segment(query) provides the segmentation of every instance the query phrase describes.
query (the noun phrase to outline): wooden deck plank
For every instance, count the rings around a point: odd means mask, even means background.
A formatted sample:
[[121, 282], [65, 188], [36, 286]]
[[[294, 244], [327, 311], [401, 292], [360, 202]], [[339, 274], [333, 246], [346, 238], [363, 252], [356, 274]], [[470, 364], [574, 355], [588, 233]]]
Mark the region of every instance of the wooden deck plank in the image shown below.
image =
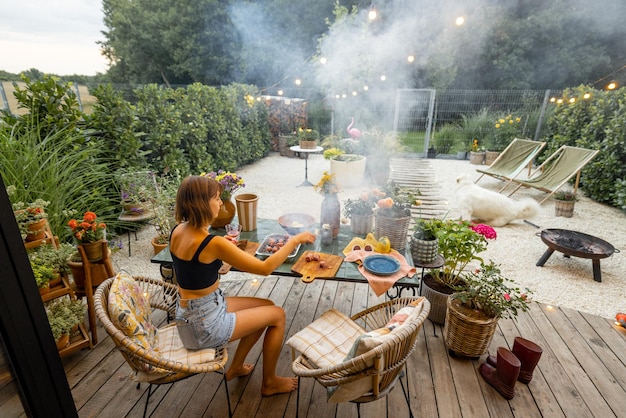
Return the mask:
[[[626, 416], [626, 412], [616, 406], [626, 387], [626, 366], [623, 354], [626, 350], [626, 333], [604, 318], [567, 310], [548, 311], [545, 305], [536, 305], [527, 313], [519, 314], [517, 321], [501, 320], [490, 348], [492, 354], [499, 345], [511, 348], [515, 336], [520, 335], [539, 344], [545, 350], [530, 385], [516, 384], [516, 396], [508, 402], [481, 378], [478, 368], [484, 357], [479, 360], [454, 359], [449, 356], [443, 341], [442, 327], [426, 321], [419, 336], [416, 351], [407, 363], [412, 411], [416, 417], [425, 416], [455, 417], [498, 416], [533, 417]], [[143, 384], [139, 390], [128, 378], [130, 370], [118, 352], [112, 348], [110, 338], [103, 331], [100, 343], [92, 350], [85, 350], [63, 360], [80, 417], [142, 416], [148, 385]], [[385, 300], [385, 296], [376, 297], [367, 285], [317, 280], [307, 285], [295, 278], [259, 278], [255, 286], [250, 279], [223, 283], [228, 294], [255, 295], [269, 298], [285, 308], [288, 320], [286, 339], [332, 307], [353, 314]], [[168, 416], [225, 416], [227, 408], [221, 374], [212, 373], [157, 388], [151, 399], [148, 411], [153, 417]], [[262, 363], [260, 347], [255, 347], [247, 360], [257, 364], [251, 377], [235, 379], [228, 384], [236, 417], [295, 417], [296, 393], [266, 398], [260, 397], [260, 382]], [[311, 379], [301, 379], [300, 416], [315, 418], [338, 417], [356, 417], [356, 406], [352, 404], [327, 404], [325, 389]], [[408, 415], [399, 384], [391, 393], [389, 401], [381, 400], [361, 407], [362, 417]], [[278, 369], [291, 376], [291, 350], [286, 346], [281, 353]], [[232, 358], [236, 344], [228, 349]]]

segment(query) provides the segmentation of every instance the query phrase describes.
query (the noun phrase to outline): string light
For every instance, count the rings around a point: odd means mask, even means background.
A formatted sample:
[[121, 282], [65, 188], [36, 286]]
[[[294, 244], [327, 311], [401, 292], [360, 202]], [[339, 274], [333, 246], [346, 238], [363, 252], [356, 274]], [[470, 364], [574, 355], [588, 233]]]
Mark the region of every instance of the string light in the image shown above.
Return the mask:
[[617, 82], [615, 81], [611, 81], [607, 86], [606, 88], [609, 90], [613, 90], [617, 88]]
[[459, 26], [463, 25], [465, 21], [464, 17], [460, 16], [458, 17], [457, 17], [455, 22], [457, 26]]
[[302, 83], [301, 79], [297, 78], [299, 79], [295, 79], [294, 83], [298, 86], [300, 86]]
[[369, 11], [368, 15], [368, 19], [371, 21], [375, 20], [377, 17], [377, 12], [375, 8], [371, 8]]
[[412, 55], [409, 55], [407, 59], [409, 63], [413, 63], [415, 59], [416, 58]]

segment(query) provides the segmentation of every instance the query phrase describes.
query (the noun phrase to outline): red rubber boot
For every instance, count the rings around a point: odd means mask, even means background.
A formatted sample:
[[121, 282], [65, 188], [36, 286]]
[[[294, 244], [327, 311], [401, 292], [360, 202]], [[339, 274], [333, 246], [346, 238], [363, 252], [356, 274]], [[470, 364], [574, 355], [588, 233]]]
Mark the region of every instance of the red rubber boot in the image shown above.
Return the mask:
[[494, 367], [486, 363], [481, 364], [479, 368], [480, 373], [484, 379], [500, 393], [505, 399], [509, 400], [514, 397], [514, 387], [519, 375], [521, 364], [519, 359], [509, 350], [500, 346], [497, 350], [497, 366]]

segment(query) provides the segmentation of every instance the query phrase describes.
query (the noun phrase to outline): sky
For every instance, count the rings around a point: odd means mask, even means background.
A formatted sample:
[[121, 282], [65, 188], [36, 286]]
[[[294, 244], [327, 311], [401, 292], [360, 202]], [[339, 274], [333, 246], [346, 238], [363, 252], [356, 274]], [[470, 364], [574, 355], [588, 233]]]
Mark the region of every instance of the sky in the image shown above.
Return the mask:
[[107, 71], [107, 61], [100, 53], [100, 46], [95, 42], [105, 40], [101, 32], [105, 30], [101, 0], [0, 0], [0, 69], [12, 73], [17, 73], [34, 68], [45, 73], [60, 75], [94, 75]]

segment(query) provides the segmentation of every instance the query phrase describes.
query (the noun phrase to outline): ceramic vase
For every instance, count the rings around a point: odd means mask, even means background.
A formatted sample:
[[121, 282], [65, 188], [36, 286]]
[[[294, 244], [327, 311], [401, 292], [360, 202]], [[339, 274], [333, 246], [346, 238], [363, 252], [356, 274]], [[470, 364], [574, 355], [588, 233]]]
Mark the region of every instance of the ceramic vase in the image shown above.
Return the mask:
[[222, 199], [223, 203], [216, 217], [211, 224], [211, 227], [216, 228], [222, 228], [226, 225], [231, 223], [235, 216], [236, 212], [236, 208], [232, 201], [230, 197]]
[[368, 215], [352, 215], [350, 219], [350, 227], [353, 234], [358, 235], [366, 235], [372, 231], [374, 226], [374, 214]]

